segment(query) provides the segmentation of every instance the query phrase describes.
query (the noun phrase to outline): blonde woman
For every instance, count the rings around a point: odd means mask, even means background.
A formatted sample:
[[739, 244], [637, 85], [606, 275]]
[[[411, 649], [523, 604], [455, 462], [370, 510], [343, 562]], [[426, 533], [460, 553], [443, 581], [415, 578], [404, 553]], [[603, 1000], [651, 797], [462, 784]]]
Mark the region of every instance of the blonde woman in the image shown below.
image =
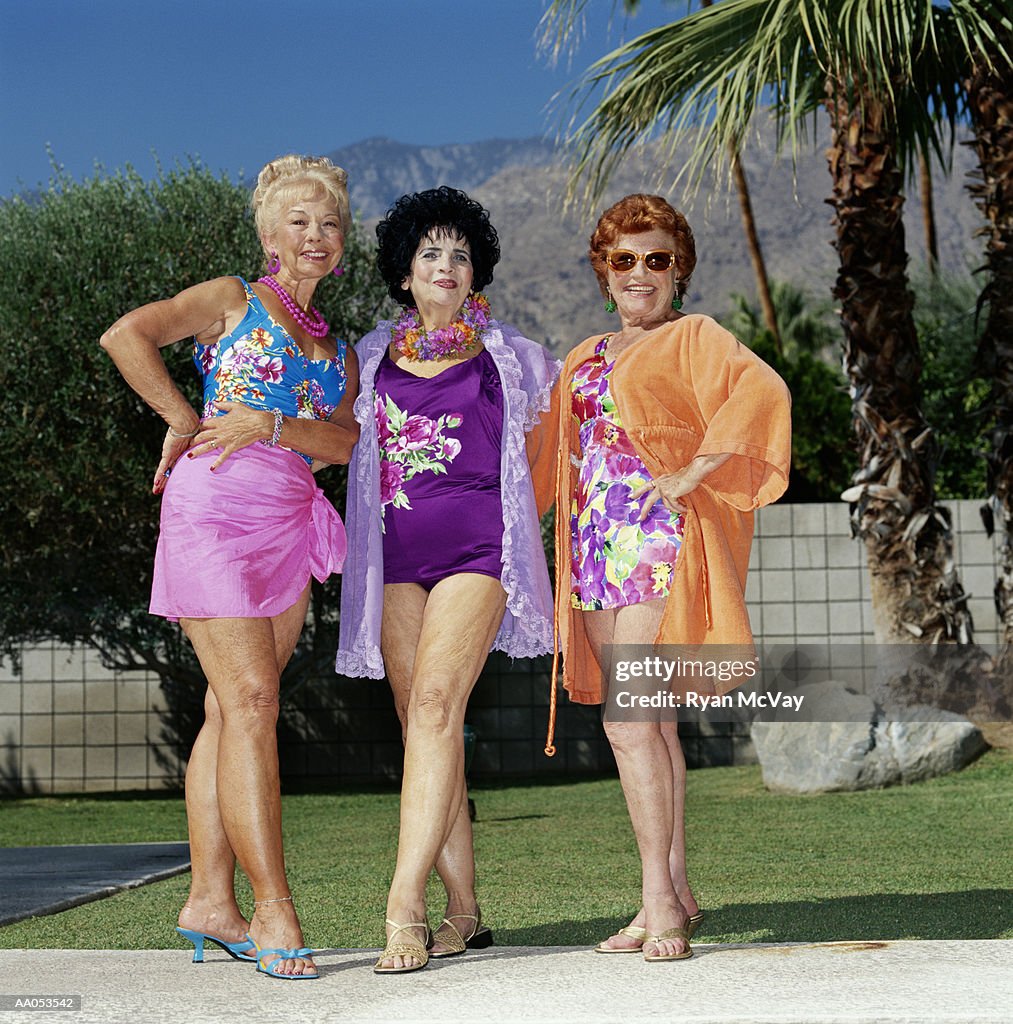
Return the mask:
[[[269, 273], [251, 285], [239, 277], [217, 278], [125, 314], [100, 340], [129, 385], [166, 421], [168, 428], [152, 490], [162, 498], [160, 535], [155, 560], [151, 612], [178, 621], [193, 646], [208, 681], [204, 722], [187, 765], [186, 792], [193, 880], [176, 929], [194, 944], [194, 962], [202, 962], [205, 943], [214, 943], [236, 959], [256, 962], [258, 972], [290, 981], [318, 977], [299, 922], [284, 868], [276, 729], [280, 673], [292, 655], [306, 616], [311, 575], [321, 580], [342, 568], [346, 546], [343, 522], [313, 480], [313, 466], [347, 462], [359, 432], [351, 410], [358, 388], [356, 354], [335, 338], [311, 301], [319, 283], [340, 268], [350, 216], [345, 172], [325, 159], [287, 156], [271, 162], [261, 172], [251, 202]], [[190, 335], [203, 385], [203, 405], [196, 411], [171, 380], [159, 350]], [[255, 907], [248, 923], [237, 904], [232, 880], [237, 859], [252, 884]]]

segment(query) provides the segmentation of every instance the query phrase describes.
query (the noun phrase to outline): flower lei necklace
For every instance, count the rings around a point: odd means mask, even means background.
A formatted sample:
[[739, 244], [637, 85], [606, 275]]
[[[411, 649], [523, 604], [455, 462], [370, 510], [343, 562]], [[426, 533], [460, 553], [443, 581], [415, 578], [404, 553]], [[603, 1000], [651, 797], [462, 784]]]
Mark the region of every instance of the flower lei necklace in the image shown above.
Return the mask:
[[429, 360], [446, 358], [466, 353], [475, 346], [491, 322], [489, 301], [481, 293], [474, 293], [465, 300], [459, 318], [447, 326], [427, 332], [421, 322], [418, 310], [414, 308], [406, 308], [393, 327], [392, 338], [396, 350], [411, 360]]

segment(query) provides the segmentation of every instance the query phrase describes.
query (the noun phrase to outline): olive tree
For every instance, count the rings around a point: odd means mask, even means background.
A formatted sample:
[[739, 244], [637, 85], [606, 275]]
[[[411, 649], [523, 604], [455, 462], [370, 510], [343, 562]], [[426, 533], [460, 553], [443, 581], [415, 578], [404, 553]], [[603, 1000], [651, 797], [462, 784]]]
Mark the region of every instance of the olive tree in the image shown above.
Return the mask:
[[[0, 654], [16, 660], [21, 644], [48, 640], [95, 645], [109, 667], [156, 671], [166, 691], [196, 722], [204, 678], [177, 626], [147, 613], [159, 507], [149, 488], [165, 425], [125, 384], [97, 342], [103, 330], [125, 311], [219, 275], [259, 276], [262, 255], [248, 208], [248, 189], [191, 162], [146, 181], [130, 169], [75, 182], [58, 170], [45, 192], [0, 200], [0, 381], [4, 402], [1, 427], [4, 464], [0, 503]], [[316, 299], [337, 335], [355, 342], [385, 310], [386, 293], [373, 265], [371, 245], [359, 224], [346, 241], [345, 276], [321, 283]], [[282, 681], [284, 695], [331, 662], [336, 638], [338, 584], [314, 585], [309, 623]], [[198, 383], [188, 342], [164, 350], [173, 378], [197, 403]], [[344, 470], [332, 466], [318, 475], [318, 481], [339, 509], [343, 508]], [[193, 722], [175, 728], [185, 744]]]

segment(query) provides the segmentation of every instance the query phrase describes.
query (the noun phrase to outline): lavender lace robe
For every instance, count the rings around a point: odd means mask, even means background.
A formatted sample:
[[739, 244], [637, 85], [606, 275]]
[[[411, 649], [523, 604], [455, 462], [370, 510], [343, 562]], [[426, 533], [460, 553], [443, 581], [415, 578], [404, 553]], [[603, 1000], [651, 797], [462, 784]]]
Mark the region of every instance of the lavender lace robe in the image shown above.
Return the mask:
[[[501, 580], [507, 595], [506, 613], [492, 647], [514, 657], [532, 657], [552, 651], [553, 598], [545, 560], [524, 438], [549, 408], [551, 389], [562, 366], [539, 345], [523, 337], [511, 326], [494, 321], [482, 339], [499, 372], [504, 396], [504, 426], [502, 443], [501, 484], [503, 515], [503, 568]], [[385, 672], [379, 645], [383, 600], [383, 561], [379, 475], [380, 467], [373, 392], [378, 365], [391, 340], [391, 323], [384, 321], [360, 341], [356, 348], [361, 368], [360, 392], [353, 409], [362, 431], [349, 466], [348, 491], [345, 523], [349, 547], [343, 571], [337, 673], [353, 677], [384, 678]]]

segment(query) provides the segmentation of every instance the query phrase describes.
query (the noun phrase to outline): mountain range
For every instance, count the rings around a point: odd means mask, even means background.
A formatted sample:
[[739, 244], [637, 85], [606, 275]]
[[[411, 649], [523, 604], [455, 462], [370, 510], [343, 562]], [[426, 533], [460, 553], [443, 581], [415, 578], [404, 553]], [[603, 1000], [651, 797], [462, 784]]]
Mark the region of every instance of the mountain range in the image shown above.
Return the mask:
[[[638, 147], [615, 175], [598, 210], [588, 213], [566, 208], [567, 160], [565, 152], [545, 139], [501, 139], [441, 146], [416, 146], [378, 137], [327, 154], [348, 171], [352, 207], [370, 230], [389, 205], [403, 193], [447, 184], [466, 191], [487, 208], [501, 238], [502, 258], [488, 292], [495, 316], [513, 323], [530, 336], [563, 353], [583, 338], [617, 325], [616, 317], [607, 314], [585, 255], [596, 214], [623, 195], [639, 191], [659, 192], [686, 214], [696, 237], [698, 261], [684, 309], [722, 317], [734, 308], [738, 294], [755, 304], [755, 283], [743, 235], [737, 195], [720, 179], [712, 176], [707, 187], [690, 198], [671, 186], [679, 167], [665, 160], [658, 143]], [[837, 263], [828, 197], [831, 183], [824, 156], [825, 141], [819, 140], [799, 156], [795, 165], [777, 154], [772, 127], [761, 125], [742, 155], [769, 277], [795, 283], [820, 306], [829, 307]], [[949, 175], [935, 169], [934, 198], [942, 273], [963, 274], [980, 263], [980, 247], [974, 235], [982, 222], [965, 188], [973, 157], [967, 146], [956, 146]], [[919, 199], [913, 184], [908, 192], [905, 217], [912, 273], [922, 273], [925, 252]]]

